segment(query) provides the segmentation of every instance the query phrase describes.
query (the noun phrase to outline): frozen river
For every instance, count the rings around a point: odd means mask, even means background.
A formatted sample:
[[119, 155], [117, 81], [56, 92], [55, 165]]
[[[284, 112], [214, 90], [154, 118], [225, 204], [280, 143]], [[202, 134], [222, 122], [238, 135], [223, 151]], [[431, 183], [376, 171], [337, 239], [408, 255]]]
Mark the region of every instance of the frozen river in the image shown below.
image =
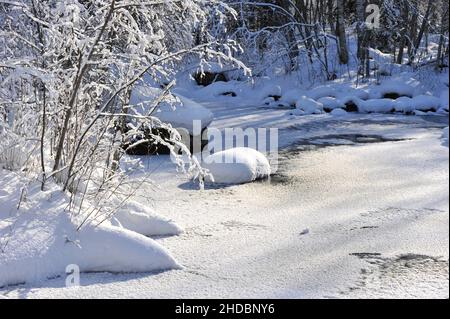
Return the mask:
[[148, 169], [160, 168], [153, 176], [160, 188], [142, 189], [140, 201], [154, 206], [158, 213], [174, 220], [186, 230], [180, 236], [156, 239], [171, 251], [185, 269], [154, 274], [82, 274], [80, 288], [65, 288], [63, 277], [46, 281], [39, 286], [13, 286], [2, 292], [11, 297], [46, 298], [72, 297], [125, 298], [338, 298], [371, 297], [375, 298], [448, 297], [449, 285], [448, 269], [449, 239], [449, 152], [440, 139], [443, 127], [448, 126], [448, 117], [411, 117], [391, 115], [349, 115], [341, 118], [327, 115], [311, 116], [294, 119], [285, 116], [285, 111], [223, 105], [209, 105], [215, 115], [213, 126], [220, 128], [242, 126], [253, 127], [268, 126], [280, 128], [280, 156], [279, 169], [271, 180], [230, 187], [208, 187], [202, 191], [195, 190], [184, 176], [174, 174], [170, 163], [160, 160], [148, 159]]

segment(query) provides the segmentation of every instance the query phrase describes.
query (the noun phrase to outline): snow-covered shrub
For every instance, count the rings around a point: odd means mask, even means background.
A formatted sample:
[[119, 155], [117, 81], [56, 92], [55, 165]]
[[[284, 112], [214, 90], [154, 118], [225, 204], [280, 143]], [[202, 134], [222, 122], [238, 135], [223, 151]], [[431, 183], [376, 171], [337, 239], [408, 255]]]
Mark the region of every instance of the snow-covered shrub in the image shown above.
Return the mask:
[[[32, 167], [42, 178], [43, 185], [50, 178], [55, 179], [64, 189], [79, 194], [82, 204], [95, 203], [102, 212], [107, 205], [104, 192], [109, 193], [127, 180], [127, 174], [121, 168], [125, 152], [123, 146], [127, 136], [137, 134], [140, 128], [147, 127], [151, 131], [156, 127], [167, 130], [169, 141], [162, 140], [157, 134], [152, 134], [151, 138], [167, 144], [170, 149], [181, 145], [181, 136], [163, 121], [195, 116], [196, 109], [192, 107], [186, 112], [177, 113], [167, 110], [174, 106], [170, 92], [171, 84], [165, 82], [166, 88], [154, 95], [147, 106], [149, 112], [137, 114], [132, 110], [131, 91], [145, 76], [154, 80], [173, 78], [178, 64], [185, 58], [194, 58], [200, 61], [213, 58], [235, 62], [232, 53], [233, 44], [225, 41], [219, 44], [206, 30], [204, 34], [208, 41], [198, 41], [194, 35], [198, 25], [207, 24], [211, 16], [222, 17], [232, 10], [215, 0], [162, 1], [150, 2], [143, 5], [141, 1], [131, 0], [125, 2], [97, 0], [91, 1], [37, 1], [25, 0], [20, 2], [6, 2], [0, 12], [0, 40], [5, 49], [0, 66], [0, 81], [2, 85], [2, 107], [0, 113], [9, 134], [15, 134], [14, 143], [2, 146], [2, 160], [8, 168], [23, 168], [30, 172]], [[191, 171], [201, 173], [202, 169], [193, 161], [189, 161]], [[151, 108], [160, 107], [155, 118]], [[133, 128], [127, 125], [133, 121]], [[27, 161], [31, 156], [33, 164]]]

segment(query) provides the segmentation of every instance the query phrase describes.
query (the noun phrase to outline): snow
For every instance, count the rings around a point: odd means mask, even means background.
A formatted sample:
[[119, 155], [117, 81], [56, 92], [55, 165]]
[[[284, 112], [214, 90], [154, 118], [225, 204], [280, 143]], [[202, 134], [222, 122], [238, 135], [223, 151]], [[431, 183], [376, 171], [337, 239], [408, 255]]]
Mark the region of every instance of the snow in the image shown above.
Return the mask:
[[384, 113], [388, 113], [395, 109], [395, 104], [394, 100], [388, 99], [372, 99], [367, 101], [359, 100], [357, 102], [358, 110], [361, 112], [369, 112]]
[[156, 214], [151, 208], [137, 202], [130, 201], [122, 207], [114, 214], [113, 221], [116, 225], [146, 236], [162, 236], [179, 235], [183, 230], [173, 222], [162, 217]]
[[317, 102], [313, 99], [305, 96], [302, 96], [301, 98], [296, 101], [296, 109], [301, 112], [299, 113], [293, 113], [296, 114], [302, 115], [305, 114], [319, 114], [323, 112], [323, 104]]
[[322, 104], [324, 108], [331, 110], [333, 110], [338, 108], [342, 108], [346, 105], [339, 100], [333, 97], [323, 97], [319, 99], [318, 98], [317, 102]]
[[266, 157], [261, 153], [253, 149], [240, 147], [241, 148], [234, 148], [212, 154], [208, 156], [204, 159], [204, 167], [208, 169], [212, 176], [211, 182], [226, 184], [240, 184], [250, 182], [270, 176], [270, 165]]
[[312, 99], [316, 100], [320, 98], [327, 97], [335, 97], [337, 96], [337, 92], [335, 87], [330, 85], [331, 86], [323, 86], [315, 88], [312, 90], [308, 91], [308, 97], [312, 98]]
[[443, 91], [442, 92], [440, 98], [441, 102], [440, 104], [443, 109], [447, 111], [449, 110], [449, 90], [447, 89]]
[[306, 95], [304, 94], [306, 93], [299, 89], [293, 89], [286, 91], [282, 96], [281, 101], [282, 101], [290, 105], [295, 105], [298, 100], [303, 96]]
[[441, 100], [438, 98], [433, 96], [427, 95], [417, 95], [419, 96], [415, 96], [412, 100], [412, 106], [415, 110], [426, 111], [431, 110], [435, 111], [438, 110], [441, 104]]
[[[58, 190], [58, 186], [48, 183], [46, 191], [40, 191], [40, 184], [36, 182], [26, 185], [22, 184], [24, 179], [14, 173], [2, 170], [0, 174], [2, 188], [0, 208], [0, 249], [0, 286], [22, 283], [35, 283], [53, 277], [62, 275], [68, 265], [76, 264], [82, 272], [146, 272], [179, 269], [179, 265], [167, 250], [154, 240], [122, 227], [111, 226], [107, 223], [97, 226], [95, 222], [88, 224], [77, 231], [78, 222], [74, 222], [74, 217], [66, 210], [69, 205], [69, 198]], [[138, 230], [147, 232], [160, 226], [164, 229], [174, 231], [176, 226], [163, 220], [150, 217], [146, 219], [139, 215], [140, 221], [145, 223]], [[138, 213], [122, 213], [121, 220], [136, 222]], [[139, 227], [128, 222], [134, 229]], [[22, 200], [18, 210], [17, 206], [22, 196]], [[26, 187], [26, 192], [20, 191]]]
[[[152, 115], [158, 118], [163, 122], [171, 124], [175, 128], [185, 128], [192, 134], [194, 130], [194, 121], [200, 121], [201, 129], [205, 128], [212, 122], [213, 118], [212, 113], [201, 105], [179, 94], [175, 94], [167, 101], [160, 103], [160, 104]], [[150, 110], [151, 112], [152, 102], [162, 94], [163, 90], [141, 85], [134, 88], [130, 100], [130, 104], [134, 106], [135, 111], [140, 115], [147, 115]]]
[[268, 84], [270, 85], [264, 85], [260, 90], [259, 88], [260, 100], [263, 100], [268, 97], [278, 96], [282, 96], [282, 90], [280, 86], [278, 85], [272, 85]]
[[334, 115], [335, 116], [344, 116], [348, 114], [349, 113], [344, 110], [339, 108], [335, 109], [333, 109], [330, 114]]
[[447, 146], [448, 148], [449, 144], [449, 127], [446, 127], [443, 131], [442, 135], [443, 145]]
[[417, 80], [411, 77], [405, 76], [401, 76], [395, 77], [383, 81], [380, 85], [371, 87], [369, 91], [369, 97], [372, 99], [379, 99], [384, 97], [384, 95], [391, 93], [395, 93], [401, 96], [406, 96], [413, 97], [417, 95], [420, 95], [422, 91], [421, 87], [421, 83]]
[[[283, 148], [298, 140], [333, 134], [377, 134], [387, 138], [405, 139], [400, 141], [320, 148], [307, 151], [282, 151], [283, 160], [277, 173], [289, 177], [288, 181], [279, 183], [271, 181], [225, 187], [207, 187], [202, 191], [186, 188], [189, 178], [177, 176], [169, 160], [148, 158], [148, 170], [159, 169], [154, 178], [164, 192], [155, 193], [155, 210], [174, 220], [182, 221], [185, 231], [180, 236], [158, 239], [159, 243], [170, 249], [183, 266], [183, 270], [152, 274], [81, 274], [82, 286], [76, 289], [66, 288], [62, 277], [38, 284], [13, 287], [0, 291], [11, 298], [24, 297], [24, 289], [28, 298], [218, 298], [413, 298], [448, 298], [448, 264], [414, 259], [416, 254], [448, 260], [448, 149], [441, 146], [442, 125], [446, 117], [435, 116], [423, 117], [379, 114], [348, 114], [344, 120], [325, 114], [291, 119], [284, 116], [284, 110], [261, 110], [255, 107], [245, 107], [221, 101], [208, 105], [217, 117], [211, 125], [220, 129], [244, 123], [250, 126], [277, 125], [280, 129], [280, 142]], [[373, 261], [353, 255], [360, 253], [379, 253], [380, 259]], [[408, 256], [412, 269], [397, 261], [399, 256]], [[149, 187], [139, 191], [139, 198], [148, 197]], [[306, 229], [310, 230], [307, 235], [299, 235]], [[287, 129], [296, 124], [297, 130]]]

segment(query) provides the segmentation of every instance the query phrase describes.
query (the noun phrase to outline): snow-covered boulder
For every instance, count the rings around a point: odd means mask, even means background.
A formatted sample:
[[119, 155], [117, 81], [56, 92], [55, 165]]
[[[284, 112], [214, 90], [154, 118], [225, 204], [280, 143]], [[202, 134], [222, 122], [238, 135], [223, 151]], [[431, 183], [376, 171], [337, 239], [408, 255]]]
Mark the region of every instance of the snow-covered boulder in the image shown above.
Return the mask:
[[335, 109], [333, 109], [330, 114], [334, 115], [335, 116], [343, 116], [348, 114], [348, 112], [343, 109], [337, 108]]
[[394, 110], [395, 110], [395, 104], [394, 100], [388, 99], [374, 99], [365, 101], [359, 99], [358, 104], [358, 108], [360, 112], [375, 113], [388, 113]]
[[203, 166], [208, 169], [213, 178], [208, 178], [209, 182], [228, 184], [240, 184], [250, 182], [270, 176], [271, 170], [269, 162], [265, 155], [251, 148], [234, 148], [219, 152], [218, 152], [208, 156], [204, 159]]
[[275, 102], [276, 101], [280, 99], [282, 95], [282, 91], [280, 86], [278, 85], [269, 85], [267, 84], [258, 90], [259, 100], [264, 100], [268, 98], [272, 98]]
[[[70, 206], [70, 198], [64, 193], [60, 191], [59, 187], [49, 181], [46, 185], [46, 191], [41, 191], [39, 182], [27, 183], [26, 194], [26, 199], [17, 209], [17, 204], [21, 197], [25, 179], [14, 173], [6, 173], [0, 170], [0, 184], [10, 186], [3, 189], [0, 202], [0, 239], [8, 239], [8, 244], [0, 240], [0, 287], [7, 285], [36, 282], [64, 274], [68, 265], [75, 265], [82, 272], [148, 272], [175, 269], [180, 269], [179, 265], [168, 251], [154, 240], [124, 227], [119, 227], [106, 223], [99, 224], [102, 216], [87, 223], [77, 230], [83, 220], [87, 218], [86, 212], [90, 210], [69, 213], [66, 208]], [[151, 224], [156, 227], [155, 220], [140, 218], [141, 222], [145, 221], [147, 227]], [[168, 226], [161, 220], [159, 225], [167, 230]]]
[[419, 95], [413, 98], [403, 97], [398, 98], [394, 102], [395, 110], [399, 112], [409, 113], [417, 111], [423, 111], [421, 112], [432, 111], [437, 111], [440, 107], [442, 103], [440, 99], [436, 97], [428, 95]]
[[315, 100], [305, 96], [302, 96], [301, 98], [297, 100], [296, 105], [296, 109], [300, 110], [305, 114], [319, 114], [323, 112], [323, 104], [320, 103], [316, 101]]
[[441, 99], [433, 96], [427, 95], [418, 95], [412, 99], [412, 103], [413, 107], [415, 110], [426, 111], [437, 111], [439, 108], [441, 104]]
[[194, 70], [191, 74], [193, 79], [196, 81], [197, 85], [204, 86], [205, 87], [217, 82], [228, 82], [227, 71], [228, 71], [234, 68], [230, 65], [227, 65], [215, 62], [207, 62], [205, 63], [198, 64], [194, 66]]
[[307, 96], [312, 99], [316, 100], [320, 98], [327, 97], [336, 97], [338, 93], [337, 92], [336, 88], [333, 86], [319, 86], [307, 92]]
[[[193, 121], [200, 121], [201, 127], [202, 129], [207, 127], [213, 120], [213, 114], [207, 109], [201, 105], [179, 94], [174, 94], [166, 97], [159, 105], [152, 115], [159, 119], [163, 122], [171, 124], [175, 128], [186, 128], [192, 135], [193, 131]], [[136, 86], [132, 92], [130, 100], [130, 104], [133, 105], [133, 111], [138, 115], [147, 115], [151, 110], [154, 101], [161, 95], [162, 91], [161, 89], [145, 86]]]
[[409, 113], [414, 111], [413, 101], [412, 98], [404, 96], [399, 98], [394, 101], [395, 110], [398, 112]]
[[335, 109], [345, 107], [345, 104], [344, 104], [339, 100], [333, 97], [323, 97], [319, 99], [318, 98], [317, 102], [322, 104], [325, 111], [329, 112]]
[[396, 99], [399, 97], [404, 96], [413, 97], [421, 94], [422, 90], [419, 82], [413, 78], [401, 77], [396, 78], [388, 79], [384, 81], [379, 85], [371, 87], [369, 90], [369, 98], [374, 99], [384, 99], [382, 98]]
[[181, 228], [173, 222], [157, 215], [151, 208], [136, 202], [129, 202], [116, 211], [111, 222], [114, 225], [125, 228], [146, 236], [162, 236], [177, 235], [183, 232]]
[[303, 96], [305, 95], [305, 92], [299, 89], [292, 89], [283, 93], [282, 98], [281, 96], [281, 101], [286, 103], [292, 106], [295, 106], [296, 102]]

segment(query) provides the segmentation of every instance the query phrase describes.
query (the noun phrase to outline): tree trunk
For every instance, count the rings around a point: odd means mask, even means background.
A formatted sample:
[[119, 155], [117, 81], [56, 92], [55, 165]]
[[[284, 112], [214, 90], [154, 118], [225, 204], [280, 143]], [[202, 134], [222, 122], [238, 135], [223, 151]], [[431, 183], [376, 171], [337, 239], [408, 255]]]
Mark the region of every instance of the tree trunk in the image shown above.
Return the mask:
[[338, 36], [339, 44], [339, 55], [340, 63], [343, 64], [348, 64], [349, 58], [348, 50], [347, 45], [345, 29], [344, 6], [344, 0], [338, 0], [337, 5], [337, 13], [338, 11], [337, 20], [336, 31]]
[[419, 48], [422, 41], [423, 36], [427, 28], [427, 26], [429, 22], [428, 20], [431, 12], [432, 4], [432, 0], [428, 0], [427, 9], [420, 28], [418, 35], [415, 42], [410, 62], [413, 63], [416, 56]]
[[397, 64], [401, 64], [403, 63], [404, 51], [407, 39], [406, 37], [407, 33], [407, 29], [409, 12], [408, 4], [405, 0], [402, 10], [402, 20], [403, 28], [401, 32], [399, 46], [399, 50], [396, 62]]

